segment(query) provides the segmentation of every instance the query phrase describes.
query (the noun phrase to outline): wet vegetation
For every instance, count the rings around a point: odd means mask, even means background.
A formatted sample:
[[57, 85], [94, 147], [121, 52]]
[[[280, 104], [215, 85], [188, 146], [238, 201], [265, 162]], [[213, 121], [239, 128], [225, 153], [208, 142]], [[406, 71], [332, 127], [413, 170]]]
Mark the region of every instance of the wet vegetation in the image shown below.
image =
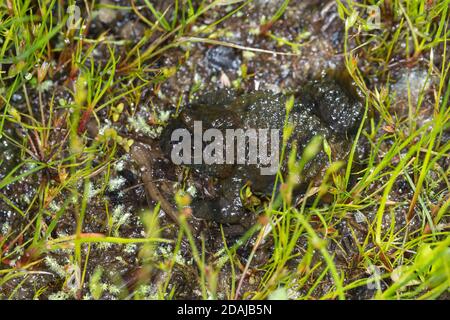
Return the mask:
[[[56, 0], [2, 0], [0, 4], [0, 299], [448, 299], [450, 279], [449, 180], [450, 154], [449, 1], [255, 0], [130, 0], [68, 1]], [[166, 155], [167, 132], [178, 125], [188, 126], [195, 117], [206, 121], [227, 120], [249, 125], [270, 124], [282, 129], [281, 168], [271, 182], [240, 168], [175, 166]], [[220, 198], [239, 204], [237, 219], [232, 218]], [[329, 79], [339, 79], [339, 86]]]

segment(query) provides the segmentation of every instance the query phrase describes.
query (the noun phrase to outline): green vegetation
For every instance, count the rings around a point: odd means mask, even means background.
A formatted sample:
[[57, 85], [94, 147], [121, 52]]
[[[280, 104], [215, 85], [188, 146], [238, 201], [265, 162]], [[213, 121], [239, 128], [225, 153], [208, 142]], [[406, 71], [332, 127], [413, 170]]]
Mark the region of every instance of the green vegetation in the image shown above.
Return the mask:
[[[366, 112], [347, 162], [330, 163], [320, 185], [311, 185], [302, 199], [293, 199], [292, 190], [306, 162], [321, 148], [331, 154], [331, 148], [326, 141], [316, 140], [308, 147], [301, 162], [291, 159], [289, 177], [278, 176], [283, 185], [264, 209], [257, 223], [236, 242], [227, 241], [227, 233], [220, 227], [224, 246], [214, 252], [206, 251], [207, 239], [191, 230], [188, 212], [183, 208], [189, 201], [187, 194], [178, 194], [176, 200], [180, 210], [179, 226], [160, 223], [158, 206], [140, 214], [138, 225], [146, 232], [120, 232], [130, 217], [125, 208], [113, 205], [107, 193], [122, 187], [115, 173], [134, 142], [133, 138], [119, 130], [124, 118], [135, 119], [133, 126], [150, 135], [156, 132], [156, 126], [170, 121], [147, 97], [149, 90], [156, 96], [193, 54], [193, 44], [228, 45], [252, 54], [254, 60], [270, 51], [221, 41], [223, 23], [250, 8], [253, 1], [174, 1], [170, 7], [161, 9], [154, 1], [131, 1], [126, 5], [112, 5], [105, 2], [83, 4], [80, 17], [56, 0], [5, 0], [0, 3], [0, 153], [0, 223], [0, 299], [16, 299], [20, 297], [66, 299], [80, 298], [173, 299], [182, 283], [172, 277], [175, 269], [184, 271], [184, 280], [204, 298], [239, 299], [293, 298], [298, 299], [342, 299], [360, 297], [383, 299], [425, 299], [448, 298], [450, 283], [449, 174], [450, 66], [447, 47], [450, 36], [449, 1], [337, 1], [332, 7], [343, 28], [342, 61], [364, 97]], [[136, 41], [110, 37], [106, 27], [94, 37], [87, 32], [101, 11], [105, 14], [121, 13], [135, 16], [146, 28]], [[120, 276], [105, 275], [108, 266], [89, 267], [92, 258], [101, 264], [98, 251], [115, 248], [136, 253], [132, 260], [140, 267], [135, 286], [130, 290]], [[283, 20], [295, 1], [280, 1], [276, 11], [264, 21], [257, 21], [263, 39], [276, 43], [284, 54], [302, 55], [301, 49], [309, 34], [303, 31], [296, 40], [286, 39], [271, 28]], [[136, 105], [147, 104], [153, 114], [152, 123], [139, 120]], [[181, 46], [186, 54], [171, 65], [160, 62]], [[244, 59], [235, 87], [250, 79]], [[380, 25], [374, 25], [370, 5], [377, 5], [381, 14]], [[261, 250], [271, 244], [270, 254], [262, 264], [256, 261]], [[395, 96], [393, 85], [401, 86], [404, 78], [406, 97]], [[426, 66], [417, 78], [407, 76], [420, 66]], [[211, 20], [212, 11], [225, 9], [226, 14]], [[3, 145], [14, 151], [14, 160], [9, 159]], [[188, 100], [182, 95], [177, 98], [177, 108]], [[192, 78], [190, 97], [199, 87]], [[152, 285], [155, 273], [164, 275], [160, 281]], [[6, 212], [18, 222], [6, 224]], [[228, 288], [220, 286], [220, 277], [228, 279]], [[116, 259], [125, 266], [132, 264], [121, 256]], [[105, 232], [97, 232], [93, 226], [100, 225]], [[338, 227], [345, 222], [346, 234]], [[39, 276], [52, 281], [35, 281]]]

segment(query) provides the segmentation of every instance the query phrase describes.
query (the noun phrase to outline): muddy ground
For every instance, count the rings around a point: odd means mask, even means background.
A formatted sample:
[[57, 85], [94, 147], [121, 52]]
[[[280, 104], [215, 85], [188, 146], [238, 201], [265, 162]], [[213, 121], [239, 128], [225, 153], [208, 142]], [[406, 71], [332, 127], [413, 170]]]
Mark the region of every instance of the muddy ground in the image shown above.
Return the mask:
[[[274, 15], [282, 1], [256, 0], [211, 31], [197, 35], [203, 38], [216, 31], [215, 40], [231, 43], [248, 49], [226, 47], [198, 42], [190, 42], [166, 51], [155, 63], [155, 68], [177, 67], [176, 73], [165, 82], [144, 88], [136, 104], [122, 98], [126, 110], [114, 126], [119, 133], [145, 142], [148, 137], [158, 132], [151, 119], [175, 114], [176, 108], [194, 99], [199, 93], [225, 87], [237, 87], [247, 92], [258, 89], [285, 93], [294, 92], [304, 84], [331, 70], [342, 73], [345, 68], [343, 59], [344, 25], [338, 16], [335, 1], [291, 1], [282, 18], [272, 25], [264, 27], [264, 22]], [[130, 292], [140, 290], [144, 297], [158, 298], [158, 286], [172, 275], [164, 296], [176, 298], [198, 299], [202, 297], [198, 282], [198, 271], [193, 260], [189, 244], [184, 240], [173, 270], [169, 271], [167, 264], [173, 248], [173, 244], [160, 244], [145, 253], [138, 244], [119, 245], [103, 243], [83, 247], [83, 254], [89, 254], [86, 279], [93, 275], [98, 266], [103, 266], [102, 280], [104, 284], [103, 299], [114, 299], [130, 297]], [[83, 229], [85, 233], [111, 233], [111, 228], [106, 223], [108, 216], [123, 221], [114, 233], [119, 237], [134, 238], [146, 236], [141, 216], [148, 203], [139, 173], [126, 151], [120, 150], [113, 165], [109, 168], [110, 180], [105, 189], [106, 170], [92, 177], [92, 188]], [[62, 248], [38, 257], [33, 274], [12, 279], [1, 286], [0, 297], [7, 297], [17, 288], [14, 299], [29, 299], [34, 297], [38, 288], [47, 287], [40, 298], [91, 298], [88, 280], [81, 291], [77, 289], [79, 270], [70, 259], [73, 255], [73, 248]], [[372, 221], [377, 208], [368, 208], [337, 221], [335, 227], [339, 235], [336, 241], [330, 243], [329, 250], [335, 254], [338, 267], [345, 272], [348, 282], [367, 276], [367, 271], [357, 267], [351, 229], [362, 239], [367, 231], [367, 221]], [[132, 12], [115, 14], [102, 12], [91, 24], [86, 38], [95, 38], [106, 30], [110, 39], [131, 41], [115, 48], [123, 55], [142, 35], [146, 27]], [[26, 177], [2, 189], [2, 194], [22, 210], [26, 210], [35, 198], [38, 185], [53, 173], [41, 172]], [[204, 240], [207, 255], [206, 260], [213, 264], [217, 260], [215, 254], [224, 246], [218, 224], [192, 219], [191, 224], [198, 245]], [[0, 234], [14, 239], [30, 222], [31, 212], [23, 217], [0, 198]], [[258, 280], [264, 275], [262, 267], [270, 258], [273, 243], [268, 239], [259, 249], [252, 263], [249, 277], [241, 291], [250, 292], [257, 289]], [[15, 145], [6, 139], [0, 139], [0, 151], [3, 161], [0, 168], [0, 180], [4, 178], [24, 155]], [[395, 88], [399, 96], [397, 108], [402, 109], [402, 103], [407, 95], [404, 83], [407, 77], [423, 78], [424, 67], [419, 62], [411, 69], [400, 63], [396, 66], [398, 81]], [[54, 238], [75, 234], [76, 218], [70, 203], [53, 233]], [[65, 89], [69, 75], [62, 70], [52, 78], [56, 99], [72, 99]], [[211, 10], [199, 19], [193, 28], [211, 23], [237, 7], [229, 5]], [[63, 191], [49, 205], [43, 220], [48, 226], [71, 193]], [[230, 268], [225, 266], [219, 274], [217, 298], [225, 298], [230, 288]], [[393, 201], [401, 202], [412, 197], [413, 192], [405, 181], [399, 180], [391, 197]], [[159, 215], [163, 238], [176, 239], [177, 229], [162, 211]], [[14, 246], [6, 249], [13, 253], [3, 268], [26, 263], [32, 252], [15, 251]], [[370, 298], [375, 291], [363, 286], [347, 294], [350, 299]], [[90, 128], [93, 135], [111, 125], [103, 109], [98, 114], [100, 125], [95, 124]], [[239, 260], [244, 267], [255, 239], [251, 238], [238, 251]], [[333, 285], [331, 277], [326, 276], [312, 294], [319, 297]], [[19, 110], [27, 110], [24, 93], [16, 93], [11, 102]], [[99, 62], [108, 58], [107, 46], [101, 45], [96, 50], [95, 55]], [[168, 174], [168, 164], [162, 163], [155, 178], [162, 179]], [[403, 227], [401, 222], [408, 207], [406, 201], [404, 206], [398, 208], [398, 228]], [[32, 226], [15, 243], [25, 243], [32, 238]], [[358, 160], [362, 165], [367, 146], [362, 138]], [[4, 131], [14, 137], [21, 136], [16, 127], [10, 126]], [[54, 132], [53, 141], [62, 141], [65, 132]], [[309, 290], [307, 285], [298, 292], [291, 292], [292, 299]], [[380, 79], [370, 78], [370, 73], [366, 79], [369, 86], [375, 85]], [[36, 93], [30, 88], [30, 99], [33, 105], [37, 98]], [[298, 252], [303, 251], [307, 241], [298, 243]], [[424, 107], [423, 122], [431, 115]], [[251, 48], [267, 50], [274, 53], [254, 52]], [[246, 77], [242, 73], [241, 64], [247, 65]], [[15, 174], [19, 174], [32, 168], [22, 167]], [[51, 91], [44, 95], [45, 100], [51, 99]], [[67, 274], [71, 274], [70, 281], [64, 282]], [[175, 171], [169, 173], [175, 177], [181, 172]], [[285, 42], [278, 41], [269, 35], [274, 35]], [[231, 244], [237, 239], [229, 238]], [[410, 231], [415, 230], [412, 222]], [[119, 3], [126, 6], [126, 0]], [[294, 47], [286, 42], [296, 43]], [[79, 190], [83, 188], [80, 181]]]

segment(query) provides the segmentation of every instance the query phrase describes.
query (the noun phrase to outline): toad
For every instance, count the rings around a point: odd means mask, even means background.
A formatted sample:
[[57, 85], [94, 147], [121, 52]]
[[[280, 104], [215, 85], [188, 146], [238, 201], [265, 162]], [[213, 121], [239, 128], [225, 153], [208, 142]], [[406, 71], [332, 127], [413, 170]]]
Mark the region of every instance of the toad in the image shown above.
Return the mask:
[[[304, 149], [314, 137], [319, 136], [326, 140], [332, 148], [334, 160], [343, 160], [351, 148], [352, 137], [361, 122], [363, 107], [354, 89], [345, 81], [335, 78], [312, 82], [294, 94], [294, 102], [287, 115], [286, 102], [289, 96], [261, 91], [242, 93], [231, 90], [222, 90], [205, 94], [183, 108], [176, 118], [165, 127], [161, 135], [158, 146], [152, 148], [161, 151], [161, 156], [167, 162], [189, 169], [191, 177], [197, 182], [197, 191], [190, 204], [194, 217], [223, 224], [244, 225], [254, 215], [245, 205], [242, 196], [243, 186], [249, 186], [252, 193], [263, 197], [272, 194], [278, 169], [282, 176], [286, 174], [286, 158], [294, 151], [297, 159], [301, 159]], [[171, 208], [170, 196], [165, 196], [154, 184], [148, 185], [152, 178], [151, 167], [152, 157], [142, 155], [142, 146], [136, 144], [132, 151], [132, 157], [144, 171], [143, 179], [150, 197], [161, 202], [162, 209], [176, 220], [176, 211]], [[303, 171], [297, 192], [301, 192], [311, 181], [319, 180], [329, 161], [325, 151], [321, 150], [308, 162]], [[285, 143], [285, 152], [280, 152], [283, 145], [283, 130], [288, 124], [293, 128], [292, 133]], [[277, 166], [273, 169], [274, 159]], [[264, 170], [271, 166], [273, 170]]]

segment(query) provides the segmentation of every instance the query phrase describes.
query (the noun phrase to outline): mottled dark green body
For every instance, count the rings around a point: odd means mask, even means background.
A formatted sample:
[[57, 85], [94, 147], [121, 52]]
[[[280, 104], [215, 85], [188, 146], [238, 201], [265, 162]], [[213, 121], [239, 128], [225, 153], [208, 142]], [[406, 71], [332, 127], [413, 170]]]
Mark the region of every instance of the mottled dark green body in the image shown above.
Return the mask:
[[[288, 119], [295, 129], [286, 147], [287, 156], [295, 143], [297, 147], [297, 158], [301, 157], [304, 149], [314, 136], [318, 135], [326, 139], [332, 147], [334, 159], [344, 159], [348, 151], [352, 135], [360, 122], [363, 109], [355, 94], [350, 92], [345, 86], [335, 81], [321, 81], [307, 86], [295, 94], [295, 102]], [[239, 94], [233, 91], [224, 90], [204, 95], [185, 108], [179, 115], [163, 132], [161, 139], [161, 148], [170, 158], [171, 144], [171, 134], [174, 129], [184, 128], [192, 132], [194, 121], [202, 121], [203, 129], [214, 128], [224, 131], [228, 129], [258, 129], [262, 128], [279, 129], [281, 143], [281, 137], [286, 118], [286, 96], [261, 91], [243, 94]], [[256, 193], [269, 194], [274, 188], [275, 175], [261, 175], [259, 165], [237, 164], [209, 165], [190, 165], [196, 174], [214, 185], [214, 192], [202, 192], [193, 200], [192, 207], [194, 216], [217, 222], [235, 224], [241, 222], [247, 216], [240, 197], [240, 190], [246, 182], [250, 181], [252, 191]], [[328, 158], [322, 150], [305, 168], [302, 180], [303, 186], [316, 177], [327, 164]], [[283, 173], [285, 158], [280, 164]]]

